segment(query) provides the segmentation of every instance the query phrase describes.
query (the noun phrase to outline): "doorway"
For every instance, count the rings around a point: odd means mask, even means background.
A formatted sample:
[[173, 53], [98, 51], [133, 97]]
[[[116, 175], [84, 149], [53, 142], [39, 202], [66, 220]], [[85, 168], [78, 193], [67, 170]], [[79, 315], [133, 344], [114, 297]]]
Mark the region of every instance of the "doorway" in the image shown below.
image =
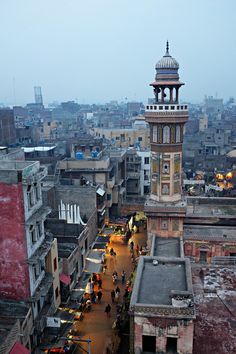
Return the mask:
[[150, 353], [156, 353], [156, 336], [149, 336], [143, 335], [142, 338], [142, 344], [143, 352]]
[[207, 251], [200, 251], [200, 257], [199, 261], [202, 263], [206, 263], [207, 261]]
[[166, 348], [166, 353], [171, 354], [177, 354], [177, 338], [171, 337], [167, 337]]

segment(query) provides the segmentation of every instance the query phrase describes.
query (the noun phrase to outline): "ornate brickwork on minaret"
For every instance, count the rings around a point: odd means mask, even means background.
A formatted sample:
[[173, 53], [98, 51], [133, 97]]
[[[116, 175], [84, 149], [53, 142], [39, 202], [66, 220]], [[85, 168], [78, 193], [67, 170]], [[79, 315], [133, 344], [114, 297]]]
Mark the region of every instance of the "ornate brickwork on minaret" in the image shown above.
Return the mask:
[[152, 104], [146, 104], [145, 117], [150, 126], [150, 138], [152, 158], [151, 169], [151, 193], [145, 205], [145, 209], [148, 219], [148, 231], [149, 241], [153, 235], [170, 237], [177, 236], [182, 236], [183, 228], [183, 220], [186, 210], [185, 202], [182, 198], [182, 185], [181, 181], [182, 159], [182, 149], [184, 125], [188, 118], [188, 109], [187, 105], [179, 103], [179, 88], [185, 84], [180, 81], [178, 72], [179, 66], [178, 62], [169, 54], [169, 45], [167, 41], [166, 50], [166, 54], [156, 63], [156, 72], [155, 81], [149, 85], [153, 87], [155, 97]]

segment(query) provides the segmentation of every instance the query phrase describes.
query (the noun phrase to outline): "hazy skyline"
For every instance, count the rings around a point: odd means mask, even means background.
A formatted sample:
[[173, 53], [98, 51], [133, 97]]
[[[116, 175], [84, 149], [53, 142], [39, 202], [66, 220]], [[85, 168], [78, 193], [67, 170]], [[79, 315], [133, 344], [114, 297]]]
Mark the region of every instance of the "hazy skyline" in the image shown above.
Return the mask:
[[165, 43], [168, 38], [170, 44], [170, 53], [180, 64], [180, 79], [187, 84], [181, 89], [181, 99], [191, 102], [201, 102], [206, 94], [228, 99], [230, 95], [236, 97], [235, 89], [236, 75], [235, 67], [236, 57], [235, 39], [236, 29], [236, 0], [171, 0], [167, 1], [153, 0], [89, 0], [85, 1], [79, 0], [8, 0], [0, 3], [1, 20], [0, 25], [1, 53], [0, 82], [0, 102], [8, 105], [12, 104], [23, 105], [34, 100], [33, 86], [41, 86], [44, 102], [76, 100], [80, 103], [101, 103], [113, 100], [134, 100], [146, 102], [149, 97], [153, 97], [152, 89], [149, 85], [155, 77], [155, 63], [165, 54]]

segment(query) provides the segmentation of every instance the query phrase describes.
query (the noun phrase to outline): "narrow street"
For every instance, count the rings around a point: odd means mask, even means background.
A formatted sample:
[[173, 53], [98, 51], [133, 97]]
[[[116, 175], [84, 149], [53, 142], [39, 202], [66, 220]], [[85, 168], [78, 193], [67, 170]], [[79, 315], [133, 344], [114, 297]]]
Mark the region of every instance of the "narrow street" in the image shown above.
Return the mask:
[[[106, 349], [111, 344], [112, 338], [114, 338], [112, 326], [116, 318], [116, 303], [112, 303], [111, 296], [111, 291], [119, 286], [121, 292], [119, 301], [122, 301], [125, 289], [125, 284], [122, 284], [121, 279], [121, 274], [123, 270], [126, 272], [126, 280], [128, 280], [134, 268], [134, 264], [132, 263], [129, 245], [124, 244], [121, 239], [121, 237], [113, 236], [110, 238], [109, 250], [112, 246], [117, 256], [106, 255], [107, 261], [107, 267], [106, 274], [101, 273], [102, 281], [102, 299], [101, 304], [92, 304], [92, 311], [84, 313], [84, 317], [82, 321], [76, 321], [73, 326], [76, 330], [79, 336], [83, 339], [91, 339], [91, 354], [106, 354]], [[133, 235], [131, 240], [133, 241], [135, 245], [144, 246], [146, 245], [146, 232], [140, 227], [140, 232]], [[118, 276], [118, 282], [114, 285], [112, 281], [112, 273], [117, 270]], [[111, 315], [109, 318], [105, 312], [105, 308], [108, 303], [111, 305]], [[88, 348], [87, 343], [80, 344], [87, 352]], [[81, 354], [86, 352], [78, 347], [77, 353]], [[97, 285], [94, 291], [98, 290]]]

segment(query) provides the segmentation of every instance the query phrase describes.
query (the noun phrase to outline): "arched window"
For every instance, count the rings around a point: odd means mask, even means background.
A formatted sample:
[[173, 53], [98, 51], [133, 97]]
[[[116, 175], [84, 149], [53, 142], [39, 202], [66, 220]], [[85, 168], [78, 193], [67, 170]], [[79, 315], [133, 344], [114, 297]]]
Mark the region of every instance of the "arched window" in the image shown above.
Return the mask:
[[157, 127], [155, 124], [153, 127], [153, 142], [157, 142]]
[[176, 127], [176, 143], [179, 143], [181, 141], [180, 138], [180, 127], [178, 124]]
[[170, 128], [169, 126], [165, 126], [163, 129], [163, 143], [170, 143]]

